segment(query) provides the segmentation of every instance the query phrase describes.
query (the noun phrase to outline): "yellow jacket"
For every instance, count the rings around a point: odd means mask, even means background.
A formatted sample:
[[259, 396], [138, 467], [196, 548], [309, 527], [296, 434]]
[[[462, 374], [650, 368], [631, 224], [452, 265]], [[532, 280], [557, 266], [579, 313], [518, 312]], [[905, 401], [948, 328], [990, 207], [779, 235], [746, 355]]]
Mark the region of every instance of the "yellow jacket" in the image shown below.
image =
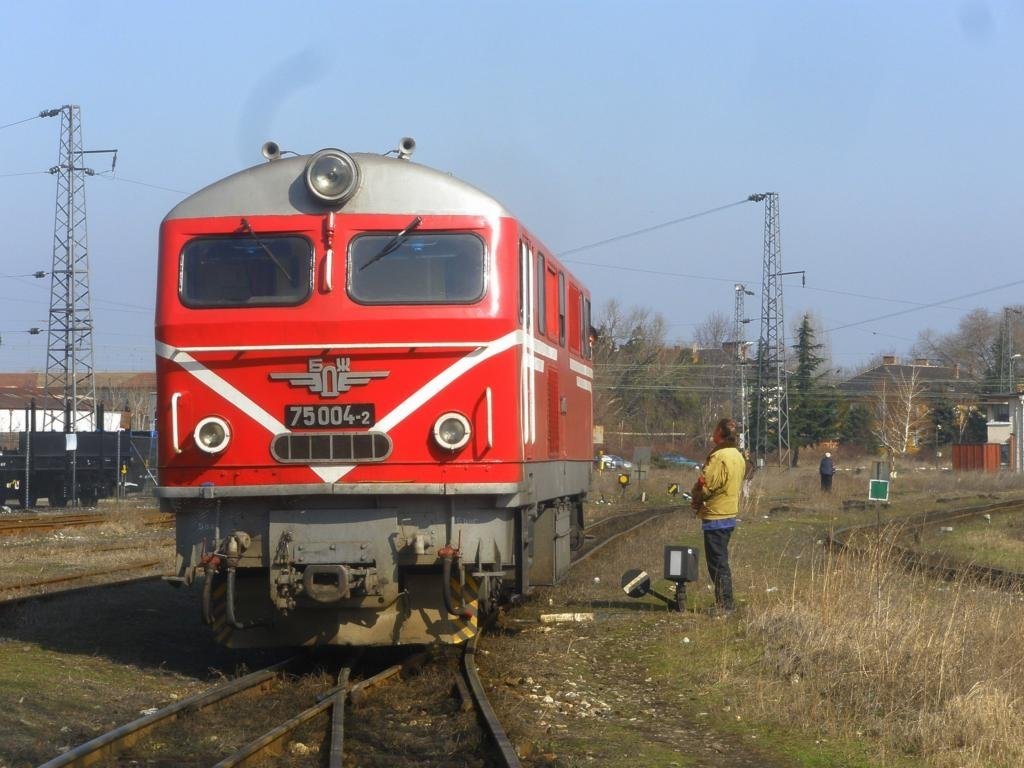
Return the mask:
[[702, 474], [704, 481], [703, 499], [704, 503], [697, 513], [702, 520], [717, 520], [735, 517], [738, 512], [741, 489], [746, 469], [746, 462], [741, 452], [733, 446], [721, 446], [710, 453]]

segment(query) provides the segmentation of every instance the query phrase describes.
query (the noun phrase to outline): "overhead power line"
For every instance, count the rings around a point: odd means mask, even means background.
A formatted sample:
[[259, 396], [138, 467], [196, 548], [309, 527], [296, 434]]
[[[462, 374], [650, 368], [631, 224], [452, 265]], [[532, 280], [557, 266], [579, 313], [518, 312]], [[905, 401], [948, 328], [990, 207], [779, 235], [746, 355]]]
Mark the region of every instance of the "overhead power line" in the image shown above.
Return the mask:
[[558, 257], [564, 257], [568, 255], [655, 231], [688, 221], [750, 202], [754, 202], [753, 195], [741, 200], [689, 215], [618, 235], [598, 241], [559, 252]]
[[49, 171], [29, 171], [25, 172], [18, 172], [12, 173], [0, 174], [0, 178], [9, 178], [26, 176], [33, 175], [49, 175]]
[[41, 113], [26, 118], [2, 125], [0, 125], [0, 130], [1, 130], [34, 120], [47, 115], [45, 113]]
[[[614, 264], [605, 264], [574, 259], [564, 259], [568, 263], [585, 266], [633, 273], [686, 279], [691, 280], [702, 280], [732, 284], [739, 283], [754, 285], [760, 284], [748, 279], [733, 278], [685, 273]], [[961, 311], [967, 311], [965, 307], [947, 306], [944, 302], [934, 303], [915, 302], [910, 300], [864, 294], [843, 290], [801, 285], [796, 287], [800, 287], [804, 290], [895, 304], [909, 305], [920, 308], [939, 307]]]
[[129, 179], [122, 176], [111, 175], [107, 173], [103, 173], [96, 176], [104, 179], [128, 183], [159, 190], [170, 192], [182, 195], [188, 195], [193, 194], [190, 192], [144, 182], [139, 180]]
[[1024, 284], [1024, 279], [1005, 283], [933, 302], [918, 305], [911, 308], [841, 325], [828, 329], [828, 333], [896, 317], [929, 308], [939, 307], [949, 303]]

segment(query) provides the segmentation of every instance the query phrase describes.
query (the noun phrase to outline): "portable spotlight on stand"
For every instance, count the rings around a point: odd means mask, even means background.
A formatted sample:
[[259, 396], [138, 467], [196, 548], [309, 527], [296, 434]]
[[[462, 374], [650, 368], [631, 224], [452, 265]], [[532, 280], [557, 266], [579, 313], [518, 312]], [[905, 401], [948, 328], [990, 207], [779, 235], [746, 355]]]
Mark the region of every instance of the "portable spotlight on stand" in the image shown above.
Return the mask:
[[670, 545], [665, 547], [664, 573], [663, 578], [676, 583], [676, 591], [674, 599], [660, 593], [652, 589], [650, 575], [640, 569], [632, 569], [623, 574], [621, 584], [623, 590], [629, 597], [639, 598], [649, 593], [663, 601], [671, 608], [680, 612], [684, 610], [686, 601], [685, 583], [698, 581], [698, 551], [691, 547]]

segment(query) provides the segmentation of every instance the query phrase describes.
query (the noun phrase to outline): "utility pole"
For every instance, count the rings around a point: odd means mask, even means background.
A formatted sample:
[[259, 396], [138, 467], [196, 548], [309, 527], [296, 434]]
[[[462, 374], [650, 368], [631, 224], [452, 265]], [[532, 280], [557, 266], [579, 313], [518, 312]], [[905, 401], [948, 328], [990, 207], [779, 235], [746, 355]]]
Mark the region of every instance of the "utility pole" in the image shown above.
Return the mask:
[[1012, 314], [1023, 315], [1024, 311], [1018, 308], [1008, 306], [1003, 308], [1002, 345], [1002, 353], [1000, 363], [1000, 386], [1003, 392], [1014, 392], [1013, 370], [1014, 366], [1013, 361], [1015, 356], [1013, 350], [1013, 325]]
[[750, 318], [745, 318], [744, 300], [745, 296], [755, 296], [754, 292], [747, 289], [745, 285], [738, 283], [734, 286], [735, 295], [734, 310], [733, 338], [736, 346], [733, 361], [733, 392], [732, 413], [733, 419], [739, 424], [739, 438], [740, 448], [746, 448], [748, 444], [745, 368], [745, 349], [746, 345], [744, 329], [744, 325], [751, 322]]
[[765, 203], [761, 326], [758, 348], [758, 388], [755, 411], [756, 415], [754, 448], [758, 458], [765, 459], [771, 449], [776, 449], [779, 467], [788, 467], [790, 459], [789, 413], [788, 404], [788, 377], [785, 367], [786, 353], [782, 281], [782, 266], [778, 192], [768, 192], [749, 196], [752, 201]]
[[[84, 166], [84, 154], [113, 154], [111, 171], [116, 163], [116, 150], [83, 150], [80, 109], [76, 104], [40, 112], [41, 117], [61, 116], [59, 163], [48, 170], [57, 180], [45, 385], [45, 389], [52, 403], [61, 403], [64, 411], [63, 431], [70, 432], [94, 429], [96, 404], [93, 362], [93, 324], [91, 312], [85, 186], [85, 177], [95, 175], [95, 170]], [[55, 431], [60, 425], [59, 408], [44, 409], [44, 431]]]

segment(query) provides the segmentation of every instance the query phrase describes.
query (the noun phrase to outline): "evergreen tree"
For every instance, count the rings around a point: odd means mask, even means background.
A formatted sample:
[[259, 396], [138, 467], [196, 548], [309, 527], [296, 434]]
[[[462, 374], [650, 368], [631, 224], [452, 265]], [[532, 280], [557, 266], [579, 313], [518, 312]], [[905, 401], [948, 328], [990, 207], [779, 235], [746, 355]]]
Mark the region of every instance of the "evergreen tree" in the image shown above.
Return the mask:
[[796, 466], [800, 447], [816, 444], [822, 440], [836, 436], [838, 417], [838, 398], [833, 387], [826, 386], [822, 380], [824, 374], [817, 371], [825, 359], [817, 353], [823, 345], [815, 343], [815, 336], [810, 316], [805, 314], [798, 331], [795, 349], [797, 353], [797, 369], [790, 380], [789, 395], [789, 410], [790, 444], [793, 458], [792, 465]]
[[872, 434], [872, 416], [868, 407], [860, 403], [850, 403], [846, 401], [840, 403], [837, 435], [845, 445], [855, 445], [865, 452], [874, 453], [878, 448], [877, 441]]

